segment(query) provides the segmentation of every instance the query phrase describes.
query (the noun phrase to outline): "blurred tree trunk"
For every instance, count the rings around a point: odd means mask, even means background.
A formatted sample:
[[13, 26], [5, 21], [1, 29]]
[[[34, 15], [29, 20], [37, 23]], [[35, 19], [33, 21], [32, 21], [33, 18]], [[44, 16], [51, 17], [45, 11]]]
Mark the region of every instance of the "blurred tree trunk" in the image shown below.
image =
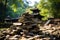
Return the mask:
[[[6, 16], [6, 6], [7, 0], [1, 0], [0, 3], [0, 21], [3, 22], [4, 22], [4, 20]], [[5, 3], [2, 2], [5, 1]]]

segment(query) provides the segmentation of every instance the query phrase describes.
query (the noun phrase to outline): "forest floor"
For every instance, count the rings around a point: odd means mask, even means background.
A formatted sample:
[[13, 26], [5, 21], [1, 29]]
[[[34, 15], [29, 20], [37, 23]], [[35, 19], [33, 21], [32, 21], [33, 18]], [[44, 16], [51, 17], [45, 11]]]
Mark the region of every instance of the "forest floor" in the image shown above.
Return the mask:
[[[60, 40], [60, 26], [56, 25], [52, 26], [52, 24], [46, 25], [46, 26], [40, 26], [40, 25], [38, 25], [39, 26], [39, 29], [38, 28], [35, 28], [35, 29], [30, 29], [31, 31], [28, 32], [28, 29], [22, 29], [22, 28], [20, 28], [20, 26], [13, 26], [9, 28], [3, 28], [3, 29], [1, 29], [1, 31], [0, 31], [0, 38], [2, 40], [3, 38], [7, 40]], [[5, 38], [4, 38], [5, 37]]]
[[45, 21], [40, 22], [42, 21], [37, 18], [33, 18], [35, 17], [31, 15], [27, 15], [25, 14], [21, 17], [20, 18], [18, 21], [18, 22], [13, 23], [9, 28], [0, 29], [0, 40], [60, 40], [60, 22], [53, 22], [55, 21], [51, 22], [55, 24], [48, 23], [50, 24], [44, 25], [47, 23], [42, 23]]

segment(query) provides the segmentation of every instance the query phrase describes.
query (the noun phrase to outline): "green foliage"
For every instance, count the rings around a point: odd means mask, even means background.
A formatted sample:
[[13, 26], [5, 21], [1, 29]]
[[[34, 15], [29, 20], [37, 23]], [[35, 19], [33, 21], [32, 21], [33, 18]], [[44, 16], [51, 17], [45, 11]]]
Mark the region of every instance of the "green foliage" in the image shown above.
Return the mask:
[[53, 0], [55, 1], [49, 0], [50, 4], [51, 2], [51, 6], [53, 13], [54, 17], [56, 18], [60, 18], [60, 0]]
[[41, 10], [40, 14], [46, 17], [42, 18], [44, 19], [47, 19], [52, 17], [59, 18], [60, 18], [60, 0], [53, 0], [55, 1], [51, 0], [40, 0], [40, 2], [37, 6], [38, 9]]
[[39, 4], [37, 6], [38, 9], [42, 11], [39, 13], [43, 16], [46, 16], [42, 19], [44, 20], [49, 19], [47, 18], [51, 16], [50, 10], [52, 9], [50, 8], [51, 4], [50, 2], [47, 1], [49, 0], [41, 0]]
[[[9, 10], [7, 14], [9, 14], [12, 18], [16, 18], [17, 16], [21, 16], [21, 14], [25, 11], [26, 7], [25, 7], [26, 6], [26, 4], [24, 4], [24, 2], [22, 0], [8, 0], [8, 2], [7, 2], [7, 8], [8, 8], [8, 10]], [[9, 9], [9, 8], [11, 8]], [[12, 9], [10, 10], [10, 9]]]
[[[1, 15], [2, 20], [3, 19], [7, 16], [9, 15], [11, 18], [15, 18], [22, 15], [22, 13], [24, 13], [25, 12], [27, 7], [29, 6], [22, 1], [24, 0], [0, 0], [1, 3], [2, 1], [3, 5], [5, 5], [6, 10], [2, 10], [2, 11], [6, 11], [2, 14]], [[3, 18], [2, 19], [2, 17], [3, 17]]]

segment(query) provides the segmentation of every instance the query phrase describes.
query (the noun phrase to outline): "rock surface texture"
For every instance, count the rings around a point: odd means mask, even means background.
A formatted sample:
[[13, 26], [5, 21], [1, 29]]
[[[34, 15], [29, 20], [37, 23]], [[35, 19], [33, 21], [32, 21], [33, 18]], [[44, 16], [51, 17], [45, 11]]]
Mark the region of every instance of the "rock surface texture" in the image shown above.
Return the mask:
[[[41, 25], [42, 23], [41, 19], [38, 18], [38, 16], [36, 17], [37, 14], [35, 15], [30, 14], [26, 13], [27, 14], [23, 14], [20, 18], [17, 23], [12, 23], [14, 24], [9, 27], [11, 28], [5, 29], [0, 31], [0, 40], [60, 40], [60, 27], [58, 23], [58, 25], [52, 24], [44, 25], [44, 23], [42, 27]], [[15, 24], [16, 24], [16, 25], [15, 26]]]

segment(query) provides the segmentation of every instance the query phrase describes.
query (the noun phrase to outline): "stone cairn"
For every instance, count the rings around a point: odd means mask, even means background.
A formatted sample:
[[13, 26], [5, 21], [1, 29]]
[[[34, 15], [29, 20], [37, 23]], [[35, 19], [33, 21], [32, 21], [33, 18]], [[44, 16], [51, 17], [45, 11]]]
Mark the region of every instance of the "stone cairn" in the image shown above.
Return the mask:
[[42, 27], [41, 24], [42, 23], [41, 18], [44, 17], [39, 14], [39, 10], [37, 9], [32, 9], [33, 13], [34, 14], [29, 14], [28, 12], [23, 14], [19, 19], [17, 23], [12, 23], [14, 24], [9, 27], [11, 28], [5, 29], [0, 31], [0, 40], [60, 40], [60, 33], [59, 30], [60, 32], [60, 27], [59, 26], [57, 27], [56, 25], [56, 27], [53, 25], [52, 24], [46, 25]]

